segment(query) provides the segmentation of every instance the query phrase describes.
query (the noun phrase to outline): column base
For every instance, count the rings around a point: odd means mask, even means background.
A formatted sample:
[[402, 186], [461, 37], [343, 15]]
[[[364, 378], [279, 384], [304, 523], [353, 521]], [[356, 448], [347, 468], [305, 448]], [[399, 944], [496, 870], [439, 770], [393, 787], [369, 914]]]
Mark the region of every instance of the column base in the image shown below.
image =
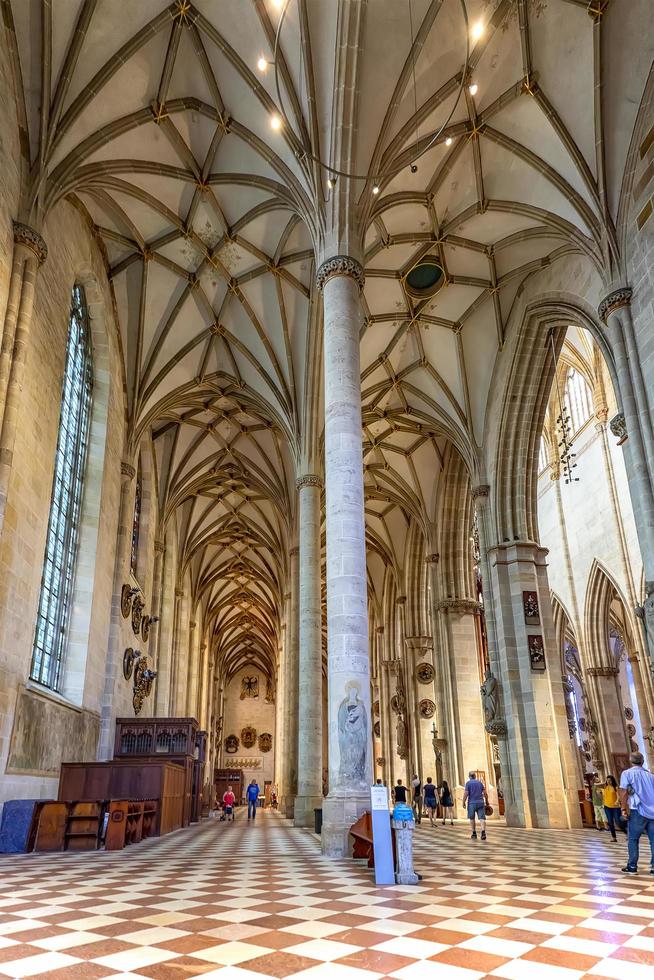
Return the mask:
[[294, 815], [294, 826], [314, 828], [314, 809], [322, 808], [324, 800], [322, 796], [300, 796], [298, 795], [295, 800]]
[[294, 819], [295, 797], [287, 796], [282, 804], [281, 811], [287, 819]]
[[360, 793], [344, 796], [330, 795], [324, 798], [322, 806], [323, 812], [323, 820], [321, 840], [321, 848], [323, 854], [330, 857], [339, 858], [350, 856], [352, 849], [352, 843], [349, 837], [349, 830], [363, 812], [370, 809], [370, 799], [369, 794]]

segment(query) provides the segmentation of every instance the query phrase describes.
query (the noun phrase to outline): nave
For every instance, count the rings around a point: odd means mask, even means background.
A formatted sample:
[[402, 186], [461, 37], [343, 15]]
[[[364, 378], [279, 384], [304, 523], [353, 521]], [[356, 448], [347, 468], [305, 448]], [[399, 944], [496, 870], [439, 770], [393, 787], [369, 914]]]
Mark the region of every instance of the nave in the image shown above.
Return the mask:
[[197, 976], [222, 980], [264, 980], [268, 977], [314, 980], [374, 980], [383, 976], [409, 980], [477, 980], [490, 976], [518, 980], [593, 980], [600, 977], [650, 980], [654, 967], [654, 884], [648, 874], [626, 879], [619, 873], [625, 845], [611, 843], [608, 834], [492, 827], [487, 846], [469, 840], [467, 824], [433, 830], [423, 824], [415, 833], [415, 866], [424, 877], [418, 886], [375, 887], [371, 871], [360, 864], [323, 857], [317, 838], [305, 828], [295, 828], [273, 811], [261, 812], [252, 826], [241, 809], [233, 826], [213, 820], [121, 852], [3, 857], [0, 861], [0, 977], [39, 977], [48, 980], [100, 980], [104, 978], [171, 980]]

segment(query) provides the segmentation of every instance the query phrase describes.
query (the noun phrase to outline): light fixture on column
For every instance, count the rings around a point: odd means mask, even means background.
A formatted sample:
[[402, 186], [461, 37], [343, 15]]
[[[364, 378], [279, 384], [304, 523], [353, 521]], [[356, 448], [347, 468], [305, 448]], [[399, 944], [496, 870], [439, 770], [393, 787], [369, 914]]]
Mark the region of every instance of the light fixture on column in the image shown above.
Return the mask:
[[478, 85], [474, 82], [472, 82], [469, 86], [468, 90], [471, 96], [475, 96], [477, 94], [478, 90]]
[[579, 482], [579, 478], [573, 475], [573, 469], [577, 467], [576, 460], [576, 453], [572, 452], [573, 446], [571, 420], [562, 395], [556, 370], [557, 361], [552, 328], [549, 332], [549, 339], [552, 351], [554, 367], [554, 375], [559, 412], [555, 422], [560, 436], [558, 443], [559, 457], [565, 483]]
[[[461, 71], [455, 76], [459, 81], [458, 88], [449, 113], [437, 130], [421, 138], [416, 134], [415, 141], [387, 166], [374, 173], [361, 173], [335, 168], [333, 164], [325, 162], [302, 141], [295, 131], [292, 121], [287, 112], [282, 94], [279, 65], [280, 41], [282, 30], [291, 4], [290, 0], [272, 0], [273, 7], [280, 11], [274, 41], [272, 63], [261, 57], [258, 63], [259, 70], [264, 71], [269, 63], [273, 65], [277, 103], [276, 107], [280, 120], [278, 124], [271, 122], [273, 129], [280, 130], [282, 125], [296, 145], [294, 150], [298, 159], [311, 160], [329, 174], [327, 185], [333, 187], [337, 176], [352, 180], [372, 182], [372, 195], [378, 195], [382, 180], [389, 180], [408, 166], [414, 174], [416, 162], [439, 142], [443, 133], [453, 118], [470, 75], [469, 61], [471, 36], [475, 39], [483, 34], [485, 27], [483, 21], [477, 22], [471, 32], [466, 4], [466, 0], [458, 0], [463, 22], [463, 32], [461, 42], [465, 50]], [[414, 51], [415, 40], [411, 15], [411, 0], [409, 0], [409, 19], [411, 23], [411, 51]], [[418, 119], [415, 95], [415, 68], [414, 64], [414, 116]]]
[[271, 63], [261, 54], [257, 62], [257, 67], [260, 72], [265, 72]]

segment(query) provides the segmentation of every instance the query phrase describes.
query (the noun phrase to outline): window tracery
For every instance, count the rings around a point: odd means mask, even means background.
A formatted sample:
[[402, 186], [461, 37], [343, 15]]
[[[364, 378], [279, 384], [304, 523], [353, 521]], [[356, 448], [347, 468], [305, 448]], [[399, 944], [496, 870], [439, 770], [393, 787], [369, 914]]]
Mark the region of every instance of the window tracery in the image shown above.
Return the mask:
[[65, 647], [78, 551], [84, 481], [88, 451], [93, 381], [92, 347], [90, 327], [83, 286], [77, 284], [73, 289], [50, 510], [30, 675], [31, 679], [53, 690], [60, 688]]

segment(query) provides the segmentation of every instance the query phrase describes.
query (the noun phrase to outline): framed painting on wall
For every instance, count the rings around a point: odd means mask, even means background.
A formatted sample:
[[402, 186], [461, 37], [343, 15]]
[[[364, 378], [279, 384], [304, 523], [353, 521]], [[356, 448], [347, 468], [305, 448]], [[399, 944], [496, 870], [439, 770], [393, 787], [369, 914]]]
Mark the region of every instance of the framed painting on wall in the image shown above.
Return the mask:
[[528, 635], [528, 645], [531, 669], [535, 671], [544, 672], [546, 668], [543, 640], [541, 635]]

